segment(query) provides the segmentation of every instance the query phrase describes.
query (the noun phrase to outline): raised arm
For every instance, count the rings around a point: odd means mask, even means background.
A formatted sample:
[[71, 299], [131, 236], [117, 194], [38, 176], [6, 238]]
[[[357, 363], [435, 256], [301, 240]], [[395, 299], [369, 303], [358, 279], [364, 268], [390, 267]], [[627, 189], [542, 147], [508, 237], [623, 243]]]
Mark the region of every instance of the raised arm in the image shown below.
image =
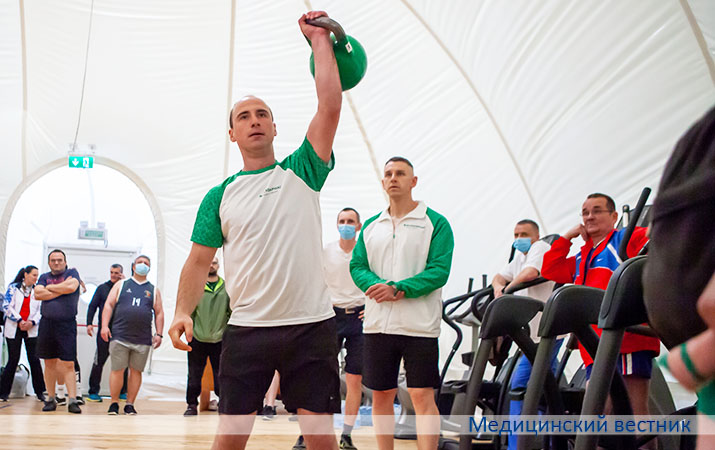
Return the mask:
[[191, 315], [201, 299], [208, 274], [209, 268], [217, 249], [199, 244], [193, 242], [191, 250], [184, 265], [180, 276], [175, 313], [173, 321], [168, 333], [175, 348], [182, 350], [190, 351], [191, 347], [180, 340], [182, 334], [186, 334], [186, 339], [189, 343], [193, 337], [193, 323], [191, 319]]
[[156, 331], [156, 335], [154, 336], [152, 341], [154, 348], [158, 348], [162, 344], [164, 321], [164, 313], [162, 299], [160, 290], [156, 287], [155, 291], [154, 306], [154, 310]]
[[318, 109], [309, 126], [306, 136], [317, 154], [325, 163], [329, 162], [340, 115], [342, 98], [342, 92], [338, 69], [334, 53], [329, 31], [324, 28], [307, 25], [306, 20], [328, 15], [323, 11], [312, 11], [303, 15], [299, 20], [299, 25], [303, 34], [310, 40], [314, 56], [316, 93], [318, 98]]

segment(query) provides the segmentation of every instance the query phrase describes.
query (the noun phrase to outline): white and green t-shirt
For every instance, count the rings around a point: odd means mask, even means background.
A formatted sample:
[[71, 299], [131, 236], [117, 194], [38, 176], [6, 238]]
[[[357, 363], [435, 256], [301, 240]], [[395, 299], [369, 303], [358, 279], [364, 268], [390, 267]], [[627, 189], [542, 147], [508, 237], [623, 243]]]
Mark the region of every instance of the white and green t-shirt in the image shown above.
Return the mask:
[[229, 321], [231, 325], [259, 327], [305, 324], [328, 319], [334, 314], [322, 274], [322, 232], [319, 201], [319, 193], [334, 163], [333, 155], [327, 164], [317, 155], [306, 137], [301, 146], [284, 160], [257, 171], [241, 171], [210, 190], [201, 203], [191, 238], [194, 243], [216, 248], [223, 246], [226, 289], [231, 300], [232, 315]]

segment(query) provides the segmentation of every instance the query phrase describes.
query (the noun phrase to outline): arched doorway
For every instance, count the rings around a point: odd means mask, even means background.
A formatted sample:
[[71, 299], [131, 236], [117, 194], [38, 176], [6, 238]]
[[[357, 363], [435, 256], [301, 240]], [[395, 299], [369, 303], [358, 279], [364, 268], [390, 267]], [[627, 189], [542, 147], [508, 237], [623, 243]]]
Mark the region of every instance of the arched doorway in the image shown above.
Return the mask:
[[[162, 285], [164, 243], [163, 223], [156, 202], [147, 186], [129, 170], [113, 162], [99, 159], [93, 169], [79, 169], [66, 167], [66, 160], [57, 161], [42, 168], [17, 187], [6, 206], [0, 225], [4, 235], [0, 240], [0, 268], [4, 273], [5, 284], [13, 279], [19, 268], [31, 264], [39, 267], [41, 272], [47, 271], [47, 252], [52, 248], [62, 248], [67, 254], [68, 266], [77, 268], [88, 290], [81, 295], [78, 307], [78, 357], [82, 370], [85, 388], [94, 353], [94, 339], [86, 335], [85, 327], [87, 307], [97, 286], [108, 279], [110, 265], [117, 262], [124, 266], [126, 275], [130, 277], [130, 264], [136, 254], [146, 254], [156, 262], [148, 278], [157, 286]], [[93, 229], [102, 228], [107, 231], [106, 240], [79, 239], [79, 229], [83, 227]]]

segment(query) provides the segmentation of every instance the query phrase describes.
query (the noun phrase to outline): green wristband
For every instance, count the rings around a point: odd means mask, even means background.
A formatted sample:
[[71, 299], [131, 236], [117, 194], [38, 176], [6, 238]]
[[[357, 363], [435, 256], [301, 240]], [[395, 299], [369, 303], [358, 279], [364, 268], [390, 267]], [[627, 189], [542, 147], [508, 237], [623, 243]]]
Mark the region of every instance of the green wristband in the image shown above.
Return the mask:
[[707, 379], [700, 374], [695, 367], [687, 351], [686, 342], [681, 345], [681, 357], [685, 366], [688, 371], [698, 384], [704, 383]]

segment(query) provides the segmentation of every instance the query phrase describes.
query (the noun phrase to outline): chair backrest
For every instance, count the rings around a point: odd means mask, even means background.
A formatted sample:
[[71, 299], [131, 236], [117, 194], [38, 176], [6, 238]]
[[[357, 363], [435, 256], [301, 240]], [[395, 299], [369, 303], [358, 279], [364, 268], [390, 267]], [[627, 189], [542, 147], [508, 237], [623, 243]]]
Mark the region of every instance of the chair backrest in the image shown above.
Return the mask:
[[643, 289], [642, 276], [648, 256], [637, 256], [626, 261], [615, 270], [609, 282], [599, 313], [598, 326], [603, 329], [618, 329], [640, 324], [648, 321], [647, 314], [643, 298]]
[[604, 291], [596, 288], [578, 285], [566, 285], [554, 291], [545, 306], [539, 325], [538, 335], [542, 337], [552, 337], [577, 331], [585, 326], [597, 323]]

